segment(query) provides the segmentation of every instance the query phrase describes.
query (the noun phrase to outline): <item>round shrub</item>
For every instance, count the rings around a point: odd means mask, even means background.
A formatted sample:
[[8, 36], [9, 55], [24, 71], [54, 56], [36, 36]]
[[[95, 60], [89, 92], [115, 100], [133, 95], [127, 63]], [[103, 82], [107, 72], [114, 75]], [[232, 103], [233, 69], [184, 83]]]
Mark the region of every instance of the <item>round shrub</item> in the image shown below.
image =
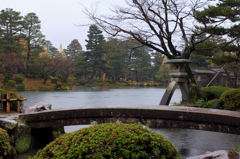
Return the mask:
[[232, 89], [234, 90], [229, 90], [223, 93], [220, 98], [219, 101], [221, 106], [222, 104], [223, 108], [223, 109], [230, 110], [239, 110], [240, 108], [240, 89]]
[[143, 87], [145, 85], [142, 83], [140, 83], [139, 86]]
[[23, 80], [24, 82], [24, 77], [20, 76], [16, 76], [15, 78], [16, 84], [22, 84]]
[[18, 87], [18, 91], [25, 91], [25, 85], [23, 84], [19, 84]]
[[80, 86], [80, 84], [78, 83], [76, 83], [75, 86]]
[[58, 78], [52, 78], [51, 81], [51, 83], [56, 84], [57, 84]]
[[13, 87], [15, 87], [16, 81], [12, 80], [8, 80], [8, 86]]
[[8, 151], [9, 141], [9, 135], [8, 135], [6, 130], [0, 128], [0, 156], [6, 156]]
[[108, 83], [112, 84], [113, 82], [114, 81], [110, 79], [109, 78]]
[[15, 146], [16, 150], [19, 154], [27, 152], [30, 148], [31, 140], [31, 136], [27, 135], [22, 135], [21, 137], [16, 140]]
[[224, 92], [228, 90], [232, 90], [233, 88], [226, 87], [224, 86], [211, 86], [209, 87], [204, 87], [200, 89], [200, 91], [201, 95], [204, 100], [209, 101], [207, 100], [219, 99]]
[[49, 144], [43, 149], [38, 151], [37, 155], [32, 158], [42, 158], [115, 158], [113, 159], [126, 158], [136, 159], [143, 158], [157, 158], [174, 159], [179, 158], [178, 152], [176, 148], [174, 148], [173, 144], [161, 135], [144, 128], [142, 124], [134, 124], [112, 123], [108, 123], [104, 124], [96, 125], [90, 127], [81, 129], [72, 133], [65, 134]]
[[86, 84], [86, 80], [84, 79], [79, 79], [78, 83], [81, 85], [85, 85]]

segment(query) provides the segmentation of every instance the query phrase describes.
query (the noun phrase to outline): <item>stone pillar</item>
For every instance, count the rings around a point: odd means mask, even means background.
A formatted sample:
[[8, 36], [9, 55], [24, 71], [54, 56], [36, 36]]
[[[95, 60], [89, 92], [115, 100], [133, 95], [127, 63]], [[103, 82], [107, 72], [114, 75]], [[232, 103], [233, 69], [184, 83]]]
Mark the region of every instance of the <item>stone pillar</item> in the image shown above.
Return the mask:
[[166, 61], [165, 64], [172, 64], [172, 70], [170, 74], [169, 74], [171, 77], [171, 82], [168, 86], [161, 100], [159, 105], [169, 105], [170, 101], [175, 90], [177, 86], [178, 85], [179, 85], [182, 95], [182, 99], [183, 101], [187, 101], [188, 99], [188, 92], [186, 88], [185, 79], [185, 78], [187, 75], [187, 74], [184, 70], [184, 64], [189, 63], [191, 63], [191, 61], [187, 59], [183, 59], [177, 58], [175, 59], [171, 59]]

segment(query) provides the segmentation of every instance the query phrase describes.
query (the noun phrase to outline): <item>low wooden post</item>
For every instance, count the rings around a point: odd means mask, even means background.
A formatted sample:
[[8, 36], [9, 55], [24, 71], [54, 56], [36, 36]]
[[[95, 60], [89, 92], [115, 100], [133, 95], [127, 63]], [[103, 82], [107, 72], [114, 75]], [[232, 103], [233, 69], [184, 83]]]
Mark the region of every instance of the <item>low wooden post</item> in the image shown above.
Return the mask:
[[6, 112], [9, 113], [10, 113], [10, 93], [7, 93], [6, 96]]
[[17, 97], [18, 101], [18, 103], [17, 106], [18, 104], [17, 112], [20, 113], [20, 93], [18, 93], [18, 99]]
[[1, 92], [0, 94], [0, 102], [3, 102], [3, 107], [4, 111], [7, 111], [5, 112], [10, 113], [10, 102], [15, 101], [17, 101], [17, 112], [20, 113], [20, 102], [28, 99], [24, 98], [20, 98], [20, 94], [18, 94], [17, 99], [10, 99], [10, 93], [7, 93], [6, 95], [6, 99], [1, 99]]

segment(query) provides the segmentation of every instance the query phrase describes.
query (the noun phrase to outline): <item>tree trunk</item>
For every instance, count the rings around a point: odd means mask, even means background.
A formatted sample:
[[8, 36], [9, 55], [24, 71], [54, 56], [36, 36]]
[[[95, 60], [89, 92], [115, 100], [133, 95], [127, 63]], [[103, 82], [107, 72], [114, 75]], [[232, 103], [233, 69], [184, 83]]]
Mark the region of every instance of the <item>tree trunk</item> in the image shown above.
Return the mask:
[[185, 72], [186, 70], [187, 76], [186, 75], [185, 79], [187, 85], [193, 84], [196, 84], [197, 86], [195, 79], [194, 80], [194, 75], [193, 75], [190, 67], [189, 64], [185, 64], [184, 66]]
[[137, 82], [139, 82], [138, 73], [139, 72], [135, 71], [136, 79]]

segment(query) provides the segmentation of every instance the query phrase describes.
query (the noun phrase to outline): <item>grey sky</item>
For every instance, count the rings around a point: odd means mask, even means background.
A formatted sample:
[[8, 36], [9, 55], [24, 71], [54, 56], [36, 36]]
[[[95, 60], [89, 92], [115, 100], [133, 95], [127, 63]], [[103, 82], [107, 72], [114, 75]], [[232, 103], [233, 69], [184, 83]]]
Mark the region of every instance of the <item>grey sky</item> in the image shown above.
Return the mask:
[[1, 10], [7, 8], [11, 8], [15, 11], [21, 12], [21, 15], [24, 16], [30, 12], [35, 12], [41, 21], [41, 28], [42, 32], [46, 37], [46, 39], [51, 41], [56, 48], [59, 48], [61, 42], [64, 48], [68, 48], [67, 47], [73, 39], [78, 39], [81, 45], [82, 45], [84, 49], [86, 44], [84, 39], [87, 39], [87, 32], [89, 28], [88, 26], [84, 27], [78, 27], [75, 25], [82, 24], [87, 24], [91, 22], [82, 11], [82, 7], [79, 3], [83, 4], [85, 6], [89, 6], [96, 1], [99, 2], [99, 6], [98, 13], [109, 13], [108, 11], [111, 5], [119, 4], [123, 5], [125, 4], [124, 0], [112, 1], [114, 0], [0, 0]]

